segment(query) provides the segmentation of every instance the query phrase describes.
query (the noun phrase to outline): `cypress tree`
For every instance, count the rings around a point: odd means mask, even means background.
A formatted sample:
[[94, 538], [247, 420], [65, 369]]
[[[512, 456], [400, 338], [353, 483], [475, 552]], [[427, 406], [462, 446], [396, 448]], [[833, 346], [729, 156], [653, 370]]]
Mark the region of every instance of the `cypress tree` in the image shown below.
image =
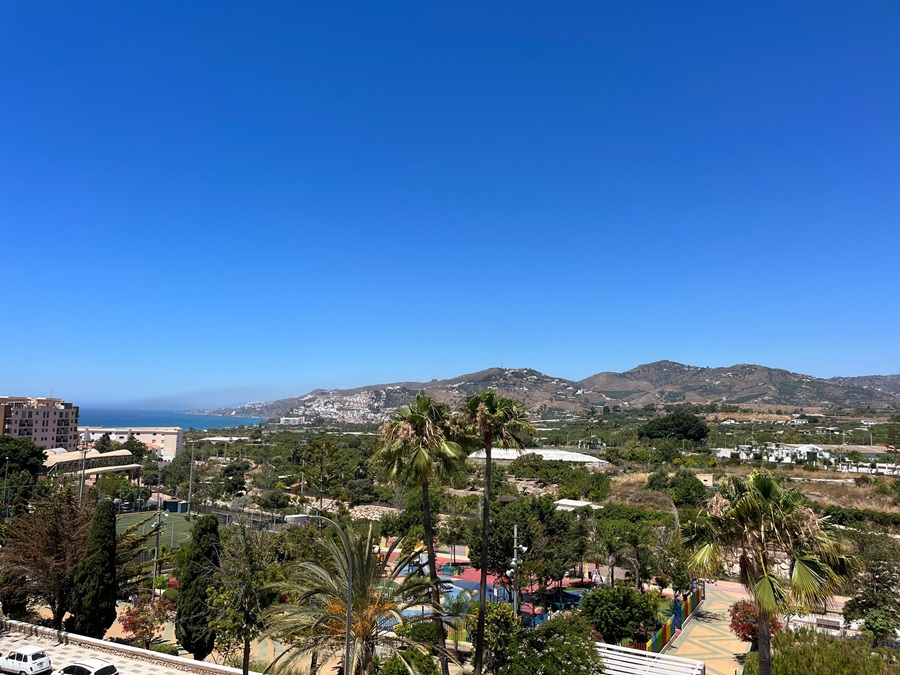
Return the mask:
[[217, 517], [211, 514], [199, 517], [193, 527], [191, 540], [182, 550], [182, 556], [178, 571], [179, 589], [175, 623], [175, 633], [177, 641], [198, 660], [202, 660], [212, 652], [215, 642], [215, 633], [210, 625], [213, 615], [209, 606], [207, 590], [214, 582], [214, 576], [219, 566], [220, 542]]
[[101, 640], [116, 618], [117, 581], [116, 576], [116, 524], [115, 507], [111, 500], [104, 500], [98, 503], [89, 529], [84, 558], [76, 567], [73, 583], [70, 612], [74, 615], [66, 622], [67, 630]]

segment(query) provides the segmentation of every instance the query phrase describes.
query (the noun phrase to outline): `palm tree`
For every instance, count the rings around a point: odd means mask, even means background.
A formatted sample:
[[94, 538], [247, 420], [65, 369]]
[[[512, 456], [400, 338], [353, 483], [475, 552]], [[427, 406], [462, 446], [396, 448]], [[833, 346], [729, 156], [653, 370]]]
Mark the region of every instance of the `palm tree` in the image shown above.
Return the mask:
[[589, 545], [591, 553], [598, 558], [603, 560], [608, 569], [608, 585], [612, 588], [615, 584], [614, 574], [616, 565], [626, 563], [626, 553], [628, 545], [625, 539], [625, 529], [619, 520], [597, 520], [594, 524], [593, 533]]
[[[321, 552], [312, 553], [289, 566], [286, 581], [277, 585], [277, 590], [288, 597], [287, 602], [273, 606], [265, 613], [266, 633], [287, 645], [287, 649], [276, 661], [283, 658], [288, 666], [304, 657], [329, 658], [344, 654], [348, 568], [346, 553], [341, 543], [331, 538], [324, 540]], [[371, 527], [365, 537], [347, 530], [352, 560], [353, 595], [350, 664], [344, 664], [342, 672], [348, 675], [371, 675], [375, 671], [376, 647], [381, 646], [397, 652], [405, 648], [413, 648], [426, 653], [432, 645], [417, 644], [412, 636], [401, 637], [391, 632], [393, 626], [404, 621], [404, 610], [424, 608], [435, 612], [430, 600], [431, 582], [422, 576], [411, 575], [401, 578], [401, 573], [413, 560], [414, 554], [399, 557], [391, 568], [389, 560], [396, 544], [382, 557], [373, 552], [376, 542]]]
[[486, 605], [490, 507], [491, 451], [495, 445], [506, 448], [521, 448], [519, 437], [524, 434], [534, 434], [536, 430], [529, 420], [523, 402], [497, 395], [494, 390], [490, 390], [468, 397], [462, 409], [463, 417], [480, 446], [485, 450], [485, 477], [484, 500], [482, 510], [482, 540], [480, 562], [479, 607], [473, 668], [475, 675], [481, 675], [483, 666], [484, 636]]
[[[465, 461], [466, 455], [459, 444], [448, 439], [452, 418], [449, 406], [435, 401], [429, 396], [419, 393], [412, 405], [400, 407], [391, 419], [380, 428], [382, 444], [376, 454], [376, 459], [385, 469], [386, 477], [393, 482], [413, 483], [419, 485], [422, 492], [423, 520], [430, 578], [432, 585], [432, 605], [440, 608], [440, 595], [434, 541], [434, 532], [431, 511], [429, 489], [432, 476], [442, 478], [452, 475]], [[440, 646], [445, 644], [445, 628], [438, 611], [434, 616]], [[442, 675], [448, 675], [449, 667], [446, 657], [441, 657]]]
[[[687, 543], [696, 548], [688, 563], [692, 572], [708, 577], [719, 576], [725, 563], [738, 564], [740, 581], [750, 594], [758, 613], [758, 642], [760, 675], [771, 675], [771, 618], [790, 605], [808, 610], [822, 605], [849, 581], [857, 561], [843, 553], [838, 539], [829, 528], [827, 520], [820, 518], [805, 504], [802, 494], [797, 489], [784, 489], [770, 473], [756, 470], [747, 478], [733, 476], [709, 502], [694, 524]], [[777, 566], [785, 560], [788, 564], [787, 576], [779, 575]]]

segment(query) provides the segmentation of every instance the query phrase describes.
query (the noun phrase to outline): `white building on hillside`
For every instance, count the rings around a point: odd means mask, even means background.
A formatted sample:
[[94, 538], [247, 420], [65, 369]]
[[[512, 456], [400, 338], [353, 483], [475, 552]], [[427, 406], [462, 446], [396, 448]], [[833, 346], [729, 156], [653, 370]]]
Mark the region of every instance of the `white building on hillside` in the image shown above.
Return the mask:
[[147, 445], [149, 449], [160, 455], [163, 460], [171, 460], [183, 450], [183, 430], [178, 427], [98, 427], [79, 426], [79, 433], [84, 440], [90, 443], [97, 442], [104, 434], [108, 434], [112, 440], [123, 444], [132, 435], [139, 441]]
[[[587, 454], [556, 449], [534, 448], [529, 448], [521, 450], [502, 448], [493, 448], [491, 452], [492, 461], [512, 461], [525, 454], [539, 454], [543, 459], [577, 463], [582, 463], [589, 467], [601, 468], [609, 465], [609, 462]], [[479, 450], [469, 455], [468, 460], [485, 460], [486, 454], [484, 450]]]

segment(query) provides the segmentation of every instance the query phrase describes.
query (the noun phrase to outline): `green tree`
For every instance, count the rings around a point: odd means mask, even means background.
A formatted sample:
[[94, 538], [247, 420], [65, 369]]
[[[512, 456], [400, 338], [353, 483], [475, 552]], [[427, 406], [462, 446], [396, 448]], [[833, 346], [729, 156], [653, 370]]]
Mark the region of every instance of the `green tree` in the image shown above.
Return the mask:
[[115, 506], [111, 500], [103, 500], [98, 503], [89, 529], [84, 557], [75, 569], [70, 610], [72, 617], [66, 621], [67, 630], [101, 640], [116, 619], [116, 601], [118, 588], [116, 576], [116, 558], [117, 546]]
[[504, 603], [486, 603], [487, 613], [485, 621], [485, 650], [484, 667], [490, 672], [496, 672], [509, 660], [510, 652], [522, 630], [521, 623], [514, 614], [511, 605]]
[[42, 470], [47, 457], [44, 449], [36, 444], [29, 438], [18, 438], [6, 435], [0, 435], [0, 458], [4, 458], [4, 472], [11, 476], [20, 471], [27, 471], [33, 480]]
[[221, 546], [217, 516], [211, 514], [201, 516], [194, 522], [191, 539], [180, 551], [178, 568], [179, 590], [175, 621], [175, 633], [177, 641], [198, 660], [203, 660], [211, 653], [215, 645], [215, 632], [210, 625], [213, 617], [208, 595], [210, 587], [214, 584], [219, 566]]
[[135, 463], [142, 463], [148, 454], [148, 446], [144, 443], [135, 438], [133, 434], [129, 434], [128, 439], [122, 444], [121, 449], [131, 452]]
[[482, 516], [482, 537], [480, 557], [481, 565], [479, 587], [479, 610], [474, 651], [474, 675], [481, 675], [483, 666], [484, 636], [485, 629], [488, 549], [490, 534], [491, 449], [496, 446], [507, 448], [521, 448], [519, 438], [524, 434], [536, 434], [536, 429], [529, 420], [523, 403], [507, 397], [498, 396], [493, 389], [467, 398], [462, 410], [462, 416], [470, 431], [485, 452], [485, 483]]
[[243, 675], [248, 675], [250, 663], [250, 648], [263, 628], [262, 612], [274, 601], [277, 594], [270, 585], [273, 580], [274, 549], [270, 545], [268, 533], [250, 530], [245, 522], [240, 522], [224, 541], [222, 546], [219, 569], [214, 586], [210, 591], [209, 602], [214, 612], [212, 624], [216, 634], [216, 643], [222, 653], [229, 653], [233, 644], [241, 650]]
[[900, 546], [887, 535], [867, 533], [857, 535], [857, 548], [863, 566], [854, 583], [854, 594], [844, 606], [843, 613], [844, 618], [849, 621], [860, 620], [864, 621], [864, 629], [872, 637], [872, 646], [877, 647], [900, 630], [900, 571], [897, 567], [897, 562], [900, 558]]
[[707, 489], [694, 473], [687, 469], [681, 469], [670, 479], [668, 492], [676, 506], [700, 506], [708, 499], [709, 493]]
[[[265, 614], [268, 634], [288, 646], [282, 655], [288, 668], [304, 657], [313, 657], [318, 661], [343, 654], [346, 620], [349, 566], [343, 545], [332, 537], [323, 541], [322, 550], [302, 557], [287, 566], [286, 577], [276, 588], [287, 596], [287, 602], [271, 607]], [[404, 622], [404, 611], [416, 607], [431, 607], [429, 579], [416, 575], [401, 576], [403, 569], [414, 560], [415, 556], [400, 556], [392, 566], [388, 562], [394, 551], [394, 546], [381, 558], [372, 551], [377, 542], [370, 527], [367, 536], [347, 531], [352, 561], [351, 663], [343, 669], [347, 675], [365, 675], [373, 672], [377, 647], [384, 647], [390, 654], [411, 647], [428, 652], [433, 646], [416, 644], [412, 635], [403, 636], [391, 631], [390, 624]]]
[[540, 625], [533, 631], [521, 634], [510, 653], [510, 660], [498, 671], [500, 675], [532, 675], [537, 672], [546, 675], [569, 675], [576, 673], [587, 675], [599, 675], [604, 672], [602, 659], [591, 636], [590, 627], [582, 617], [557, 617]]
[[[437, 575], [434, 536], [429, 490], [431, 478], [445, 479], [454, 474], [465, 461], [466, 455], [459, 444], [450, 440], [452, 417], [449, 407], [419, 393], [411, 405], [400, 407], [389, 421], [380, 428], [380, 435], [383, 442], [376, 456], [376, 461], [383, 465], [388, 481], [418, 485], [421, 491], [423, 523], [429, 570], [432, 587], [432, 605], [440, 607], [439, 579]], [[439, 612], [434, 612], [434, 619], [440, 642], [444, 644], [445, 634], [444, 625]], [[443, 675], [449, 675], [449, 666], [445, 657], [441, 661]]]
[[84, 555], [86, 538], [91, 519], [91, 509], [79, 507], [73, 493], [67, 489], [60, 489], [34, 502], [34, 513], [23, 512], [12, 520], [7, 527], [7, 537], [0, 551], [0, 569], [4, 570], [12, 582], [25, 584], [24, 588], [30, 597], [38, 599], [51, 609], [51, 628], [61, 630], [63, 618], [69, 610], [75, 570]]
[[698, 443], [709, 437], [709, 427], [703, 419], [690, 413], [679, 411], [649, 421], [638, 430], [638, 438], [664, 439], [671, 435], [674, 440], [687, 440]]
[[134, 523], [117, 534], [116, 557], [116, 577], [118, 589], [116, 594], [118, 599], [126, 599], [133, 595], [150, 575], [154, 567], [154, 560], [144, 555], [150, 541], [155, 537], [155, 528], [144, 528], [152, 520], [156, 517], [156, 513], [151, 512], [142, 519]]
[[107, 453], [119, 449], [120, 445], [119, 443], [112, 441], [109, 433], [104, 433], [98, 440], [93, 443], [93, 449], [100, 453]]
[[[740, 568], [740, 579], [757, 608], [759, 619], [759, 664], [762, 675], [772, 674], [770, 626], [772, 618], [790, 604], [805, 609], [821, 606], [850, 579], [855, 561], [843, 553], [838, 539], [828, 527], [805, 503], [802, 494], [794, 489], [784, 489], [770, 473], [756, 470], [748, 478], [734, 477], [720, 485], [720, 490], [692, 524], [688, 545], [696, 549], [689, 562], [692, 571], [710, 579], [723, 573], [725, 557], [737, 560]], [[785, 555], [789, 566], [787, 578], [783, 578], [777, 569]]]
[[643, 641], [648, 639], [657, 628], [657, 605], [659, 597], [657, 593], [643, 593], [626, 586], [617, 586], [612, 588], [600, 588], [592, 590], [583, 597], [579, 606], [580, 613], [594, 629], [602, 634], [604, 642], [617, 644], [625, 640]]

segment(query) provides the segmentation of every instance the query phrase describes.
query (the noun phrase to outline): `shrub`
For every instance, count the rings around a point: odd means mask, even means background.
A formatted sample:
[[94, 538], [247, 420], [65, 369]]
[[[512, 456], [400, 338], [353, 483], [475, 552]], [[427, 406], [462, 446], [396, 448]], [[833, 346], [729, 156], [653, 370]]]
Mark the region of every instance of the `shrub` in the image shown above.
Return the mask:
[[[754, 604], [746, 600], [741, 600], [736, 602], [729, 607], [730, 620], [730, 628], [732, 632], [739, 640], [752, 643], [755, 647], [758, 640], [758, 613]], [[773, 616], [770, 621], [770, 631], [772, 635], [780, 631], [783, 626], [778, 616]]]
[[[413, 649], [406, 649], [401, 652], [404, 659], [411, 663], [415, 671], [419, 675], [438, 675], [439, 672], [433, 658], [428, 655]], [[381, 669], [381, 675], [409, 675], [409, 671], [403, 663], [399, 655], [395, 654], [384, 662]]]
[[586, 675], [598, 675], [603, 672], [601, 658], [590, 635], [590, 626], [580, 617], [559, 617], [544, 623], [532, 632], [523, 634], [511, 652], [509, 660], [499, 671], [499, 675], [531, 675], [535, 673], [546, 675], [568, 675], [572, 673], [582, 673]]
[[617, 586], [613, 588], [602, 588], [594, 590], [584, 596], [580, 604], [581, 615], [597, 630], [602, 634], [605, 642], [616, 644], [624, 640], [646, 640], [657, 628], [657, 601], [659, 596], [656, 592], [643, 594], [632, 588], [625, 586]]
[[150, 649], [152, 651], [174, 656], [179, 656], [179, 650], [177, 646], [167, 643], [159, 643], [161, 644], [152, 645]]
[[[897, 652], [887, 649], [873, 649], [864, 642], [833, 637], [808, 629], [782, 631], [774, 636], [772, 644], [772, 675], [832, 675], [847, 673], [858, 675], [900, 675], [900, 662]], [[744, 675], [759, 675], [758, 653], [750, 653], [746, 659]]]

